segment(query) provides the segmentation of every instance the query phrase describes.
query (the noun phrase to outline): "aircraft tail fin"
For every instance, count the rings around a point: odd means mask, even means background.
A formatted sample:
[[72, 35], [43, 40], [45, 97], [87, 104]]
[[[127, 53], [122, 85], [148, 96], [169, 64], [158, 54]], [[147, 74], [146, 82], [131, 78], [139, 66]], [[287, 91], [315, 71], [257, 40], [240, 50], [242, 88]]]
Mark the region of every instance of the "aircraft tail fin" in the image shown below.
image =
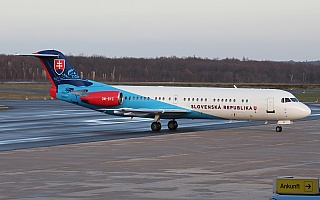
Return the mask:
[[55, 98], [56, 98], [56, 94], [58, 89], [58, 85], [63, 84], [69, 84], [75, 86], [89, 86], [93, 84], [92, 82], [81, 78], [66, 58], [65, 55], [60, 52], [56, 50], [45, 50], [37, 52], [30, 54], [16, 54], [19, 56], [33, 56], [39, 58], [47, 74], [52, 85], [51, 89], [50, 90], [50, 95]]

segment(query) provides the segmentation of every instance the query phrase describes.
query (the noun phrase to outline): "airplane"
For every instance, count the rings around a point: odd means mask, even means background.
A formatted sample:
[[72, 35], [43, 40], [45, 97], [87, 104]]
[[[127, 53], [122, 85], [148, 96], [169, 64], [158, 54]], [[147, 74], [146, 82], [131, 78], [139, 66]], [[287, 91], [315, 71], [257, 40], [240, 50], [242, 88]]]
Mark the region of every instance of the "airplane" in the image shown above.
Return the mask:
[[79, 75], [68, 61], [64, 54], [56, 50], [44, 50], [30, 54], [15, 54], [19, 56], [33, 56], [39, 58], [47, 74], [52, 85], [49, 91], [51, 97], [101, 112], [112, 115], [127, 117], [134, 117], [153, 118], [154, 120], [151, 125], [152, 131], [161, 131], [161, 126], [160, 119], [169, 119], [168, 126], [168, 130], [176, 130], [178, 127], [177, 119], [211, 119], [234, 120], [250, 120], [277, 121], [276, 131], [281, 133], [283, 124], [292, 124], [294, 120], [302, 119], [309, 116], [311, 112], [310, 108], [297, 100], [295, 96], [286, 91], [275, 89], [222, 88], [188, 87], [141, 86], [114, 86], [82, 78]]

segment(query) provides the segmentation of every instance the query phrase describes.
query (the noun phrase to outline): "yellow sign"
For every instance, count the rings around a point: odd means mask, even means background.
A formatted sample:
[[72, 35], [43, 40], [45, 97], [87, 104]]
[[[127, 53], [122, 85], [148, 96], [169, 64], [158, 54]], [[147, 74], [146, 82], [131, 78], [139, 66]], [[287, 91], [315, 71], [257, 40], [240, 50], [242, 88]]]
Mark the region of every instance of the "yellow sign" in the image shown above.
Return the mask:
[[277, 194], [296, 194], [307, 195], [305, 194], [314, 195], [319, 194], [319, 179], [317, 178], [304, 178], [286, 177], [280, 177], [275, 179], [275, 189]]

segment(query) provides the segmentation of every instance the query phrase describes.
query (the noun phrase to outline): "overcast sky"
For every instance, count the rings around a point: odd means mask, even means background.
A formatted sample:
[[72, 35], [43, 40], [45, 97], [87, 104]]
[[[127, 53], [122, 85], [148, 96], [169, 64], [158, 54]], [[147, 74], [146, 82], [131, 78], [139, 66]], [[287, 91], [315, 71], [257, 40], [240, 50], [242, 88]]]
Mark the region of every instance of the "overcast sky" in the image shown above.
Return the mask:
[[192, 56], [212, 58], [221, 58], [232, 57], [241, 59], [244, 57], [257, 60], [284, 60], [307, 61], [320, 59], [320, 0], [314, 0], [176, 0], [48, 0], [0, 0], [0, 54], [27, 53], [45, 49], [57, 49], [67, 54], [101, 55], [109, 57], [133, 57]]

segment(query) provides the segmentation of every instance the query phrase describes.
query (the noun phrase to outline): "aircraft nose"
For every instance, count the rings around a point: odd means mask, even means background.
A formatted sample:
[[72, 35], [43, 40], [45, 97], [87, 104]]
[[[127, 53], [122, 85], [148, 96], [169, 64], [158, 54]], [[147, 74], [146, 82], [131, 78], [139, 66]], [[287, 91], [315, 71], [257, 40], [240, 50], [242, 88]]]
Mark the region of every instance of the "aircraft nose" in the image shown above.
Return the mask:
[[304, 104], [302, 104], [300, 111], [300, 118], [303, 118], [308, 117], [311, 113], [311, 109], [307, 106]]

